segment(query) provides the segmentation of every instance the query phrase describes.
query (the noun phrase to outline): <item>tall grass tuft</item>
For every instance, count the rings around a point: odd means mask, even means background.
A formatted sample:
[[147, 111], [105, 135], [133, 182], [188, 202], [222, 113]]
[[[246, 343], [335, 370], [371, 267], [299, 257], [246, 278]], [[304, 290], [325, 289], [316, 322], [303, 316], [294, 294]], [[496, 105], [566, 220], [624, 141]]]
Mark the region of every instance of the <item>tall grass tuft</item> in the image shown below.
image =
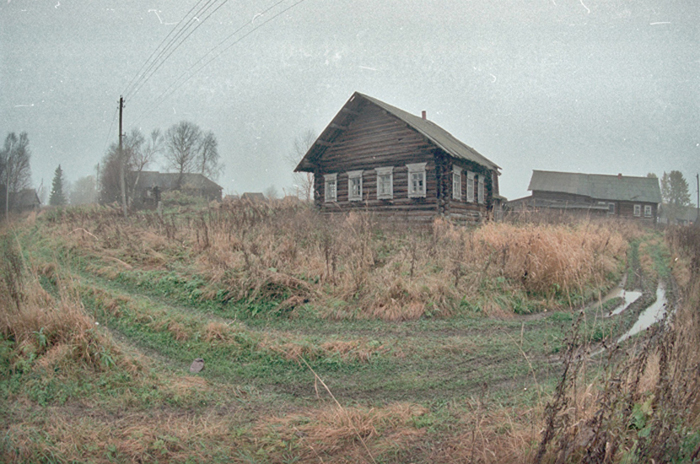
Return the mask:
[[30, 268], [24, 260], [12, 235], [6, 232], [0, 238], [0, 271], [2, 279], [0, 286], [0, 301], [5, 302], [0, 313], [0, 333], [5, 341], [9, 341], [14, 350], [9, 364], [15, 369], [26, 370], [37, 364], [45, 367], [63, 365], [76, 362], [96, 370], [109, 369], [122, 359], [119, 349], [97, 330], [96, 322], [85, 312], [79, 297], [72, 287], [71, 282], [58, 276], [55, 272], [55, 267], [48, 266], [41, 270], [46, 280], [54, 288], [51, 294], [41, 286], [39, 271]]
[[577, 371], [588, 358], [583, 347], [578, 348], [578, 356], [565, 358], [565, 370], [560, 384], [546, 411], [546, 426], [535, 462], [631, 463], [636, 462], [698, 462], [700, 456], [700, 230], [691, 228], [672, 228], [667, 231], [666, 239], [674, 255], [673, 277], [666, 282], [667, 295], [671, 295], [665, 324], [657, 324], [626, 347], [627, 356], [621, 356], [622, 348], [611, 345], [605, 364], [604, 375], [590, 383]]

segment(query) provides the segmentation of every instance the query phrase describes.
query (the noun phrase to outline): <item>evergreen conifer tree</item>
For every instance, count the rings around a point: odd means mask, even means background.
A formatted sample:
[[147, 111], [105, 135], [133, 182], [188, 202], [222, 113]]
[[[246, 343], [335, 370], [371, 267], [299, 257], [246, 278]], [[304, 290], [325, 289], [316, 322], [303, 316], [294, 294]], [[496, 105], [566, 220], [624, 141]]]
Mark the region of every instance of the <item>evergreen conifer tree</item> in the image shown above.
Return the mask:
[[52, 206], [61, 206], [66, 204], [66, 197], [63, 191], [64, 181], [63, 172], [60, 165], [59, 165], [55, 172], [54, 177], [52, 183], [52, 188], [50, 196], [49, 203]]

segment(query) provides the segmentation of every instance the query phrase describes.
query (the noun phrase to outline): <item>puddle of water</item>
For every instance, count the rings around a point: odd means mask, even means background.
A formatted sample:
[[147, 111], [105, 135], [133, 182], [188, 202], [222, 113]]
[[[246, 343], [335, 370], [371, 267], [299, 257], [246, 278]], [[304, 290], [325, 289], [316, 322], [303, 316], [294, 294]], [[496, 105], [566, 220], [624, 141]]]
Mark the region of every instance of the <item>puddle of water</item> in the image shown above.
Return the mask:
[[622, 304], [608, 315], [609, 316], [617, 315], [621, 313], [629, 307], [635, 301], [642, 296], [642, 292], [636, 291], [625, 291], [622, 287], [618, 287], [606, 296], [606, 300], [621, 296], [624, 300], [623, 304]]
[[627, 332], [620, 337], [617, 342], [618, 344], [630, 337], [645, 330], [655, 323], [660, 321], [666, 314], [666, 306], [665, 289], [660, 284], [656, 292], [657, 298], [655, 302], [641, 313], [638, 319], [628, 332]]

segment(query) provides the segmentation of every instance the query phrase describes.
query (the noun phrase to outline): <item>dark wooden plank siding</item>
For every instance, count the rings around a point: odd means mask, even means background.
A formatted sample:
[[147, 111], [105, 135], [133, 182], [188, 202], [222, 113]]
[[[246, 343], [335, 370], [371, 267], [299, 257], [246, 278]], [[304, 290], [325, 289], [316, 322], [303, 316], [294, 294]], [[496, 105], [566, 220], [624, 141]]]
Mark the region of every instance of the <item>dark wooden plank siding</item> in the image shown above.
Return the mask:
[[[446, 171], [445, 198], [444, 214], [459, 221], [475, 222], [479, 222], [486, 218], [493, 203], [493, 177], [497, 177], [492, 174], [493, 171], [487, 169], [475, 163], [465, 160], [454, 160], [450, 158]], [[474, 198], [472, 202], [467, 202], [467, 192], [468, 172], [472, 172], [477, 176], [483, 176], [484, 180], [484, 203], [478, 204], [478, 178], [474, 177]], [[455, 165], [461, 168], [461, 199], [455, 199], [453, 193], [453, 181], [452, 174]]]
[[[434, 216], [437, 211], [437, 181], [434, 148], [424, 137], [408, 127], [405, 123], [388, 114], [381, 109], [369, 104], [355, 119], [350, 122], [345, 130], [326, 151], [319, 161], [315, 177], [315, 192], [316, 204], [324, 211], [339, 211], [360, 209], [380, 213], [384, 215], [404, 215], [408, 217], [421, 217]], [[406, 164], [426, 162], [426, 198], [408, 198], [408, 170]], [[393, 198], [389, 200], [377, 199], [377, 174], [375, 168], [393, 166]], [[363, 170], [363, 201], [348, 201], [348, 171]], [[324, 202], [324, 174], [337, 173], [337, 202]]]

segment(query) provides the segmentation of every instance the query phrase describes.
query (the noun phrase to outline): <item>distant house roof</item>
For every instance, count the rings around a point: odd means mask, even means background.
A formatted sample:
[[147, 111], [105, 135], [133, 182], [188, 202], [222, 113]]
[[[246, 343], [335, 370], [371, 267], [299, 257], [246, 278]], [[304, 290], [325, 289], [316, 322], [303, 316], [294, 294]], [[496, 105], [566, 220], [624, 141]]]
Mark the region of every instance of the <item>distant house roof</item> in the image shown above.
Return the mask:
[[[180, 179], [180, 173], [163, 173], [152, 171], [142, 171], [139, 176], [138, 186], [142, 188], [150, 188], [157, 187], [162, 190], [172, 190], [178, 188], [178, 182]], [[183, 173], [180, 188], [191, 188], [207, 190], [212, 190], [221, 189], [223, 188], [203, 175], [199, 173]]]
[[585, 196], [595, 199], [606, 200], [640, 202], [661, 203], [661, 196], [658, 179], [646, 177], [636, 177], [617, 175], [605, 175], [533, 170], [532, 176], [528, 190], [533, 191], [558, 192]]
[[312, 171], [314, 162], [318, 160], [329, 145], [339, 134], [338, 128], [347, 124], [346, 116], [356, 114], [362, 102], [368, 102], [379, 107], [405, 123], [411, 128], [425, 137], [432, 143], [454, 158], [472, 161], [480, 165], [496, 170], [500, 167], [431, 121], [415, 115], [363, 94], [356, 91], [311, 147], [294, 171]]
[[257, 192], [246, 192], [242, 194], [241, 198], [242, 200], [257, 201], [265, 201], [265, 197], [263, 193]]
[[22, 190], [16, 194], [11, 194], [11, 202], [12, 200], [16, 209], [24, 210], [38, 208], [41, 203], [37, 194], [36, 190], [31, 188], [27, 188]]

